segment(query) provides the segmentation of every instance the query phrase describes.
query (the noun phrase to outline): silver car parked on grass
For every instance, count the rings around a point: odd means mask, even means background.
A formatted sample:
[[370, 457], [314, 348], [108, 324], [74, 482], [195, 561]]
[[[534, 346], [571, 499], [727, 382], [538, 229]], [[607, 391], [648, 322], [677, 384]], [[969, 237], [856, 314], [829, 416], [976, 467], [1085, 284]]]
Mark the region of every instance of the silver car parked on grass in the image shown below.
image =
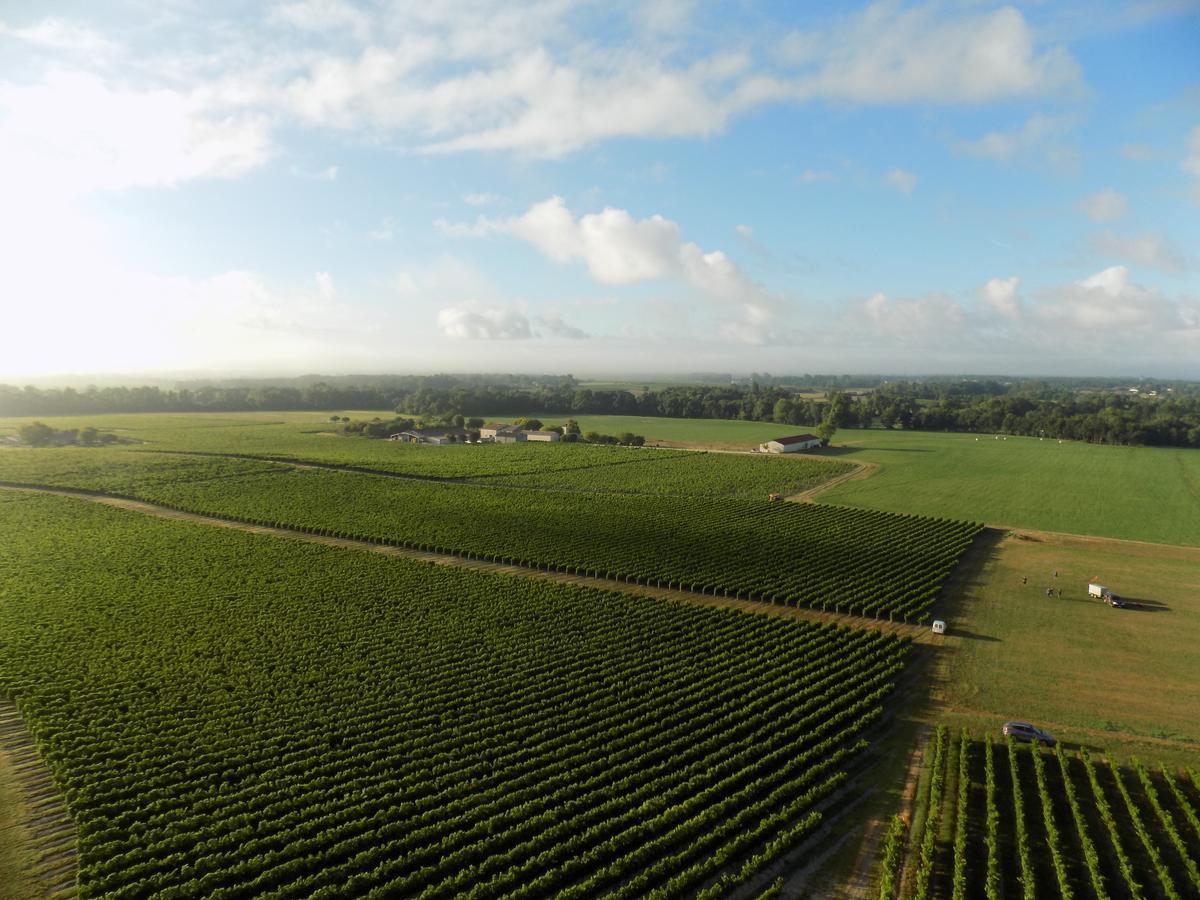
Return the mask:
[[1003, 735], [1012, 737], [1017, 742], [1028, 742], [1037, 741], [1049, 747], [1053, 747], [1057, 741], [1048, 733], [1030, 723], [1011, 721], [1005, 723], [1003, 727]]

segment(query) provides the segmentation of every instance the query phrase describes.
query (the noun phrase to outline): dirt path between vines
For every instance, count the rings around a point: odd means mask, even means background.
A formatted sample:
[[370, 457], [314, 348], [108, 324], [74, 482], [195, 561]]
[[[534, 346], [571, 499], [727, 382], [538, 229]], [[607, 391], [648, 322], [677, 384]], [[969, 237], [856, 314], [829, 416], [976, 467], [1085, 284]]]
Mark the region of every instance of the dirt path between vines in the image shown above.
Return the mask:
[[69, 898], [77, 896], [76, 828], [49, 770], [39, 756], [36, 745], [14, 703], [0, 698], [0, 895], [13, 900], [40, 900], [44, 898]]
[[807, 490], [790, 495], [785, 498], [788, 502], [812, 502], [820, 494], [842, 483], [853, 480], [859, 480], [869, 477], [879, 468], [879, 464], [846, 460], [837, 460], [855, 468]]
[[654, 597], [705, 606], [735, 609], [784, 618], [798, 619], [864, 628], [917, 638], [928, 630], [925, 626], [880, 620], [825, 611], [774, 605], [764, 602], [710, 595], [684, 589], [647, 586], [613, 579], [558, 572], [527, 566], [499, 563], [450, 554], [376, 544], [367, 541], [312, 534], [282, 527], [253, 525], [229, 519], [172, 509], [145, 501], [107, 495], [82, 489], [27, 485], [0, 484], [0, 489], [36, 493], [44, 493], [84, 500], [165, 519], [183, 521], [257, 534], [272, 535], [305, 542], [366, 551], [485, 572], [535, 578], [546, 581], [605, 589], [633, 595]]

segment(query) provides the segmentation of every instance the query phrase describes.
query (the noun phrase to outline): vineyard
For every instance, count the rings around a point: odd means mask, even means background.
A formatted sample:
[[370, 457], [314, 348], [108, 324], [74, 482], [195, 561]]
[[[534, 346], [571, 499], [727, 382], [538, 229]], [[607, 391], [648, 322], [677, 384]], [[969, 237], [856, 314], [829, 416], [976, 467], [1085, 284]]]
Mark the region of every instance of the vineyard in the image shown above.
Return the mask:
[[879, 633], [656, 601], [157, 520], [57, 497], [3, 492], [0, 511], [0, 691], [16, 700], [79, 826], [80, 889], [83, 896], [339, 896], [352, 895], [638, 897], [723, 896], [810, 834], [820, 821], [819, 802], [843, 785], [907, 653], [907, 642]]
[[[107, 491], [219, 517], [573, 573], [875, 617], [924, 621], [941, 585], [981, 529], [975, 524], [825, 506], [637, 494], [545, 491], [296, 468], [276, 463], [143, 453], [114, 453], [110, 464], [98, 460], [90, 472], [77, 457], [53, 452], [43, 455], [60, 468], [39, 470], [27, 462], [34, 454], [7, 454], [0, 471], [8, 480], [58, 484]], [[141, 473], [137, 467], [143, 458], [154, 463]], [[180, 461], [177, 475], [169, 466], [172, 459]]]
[[[1135, 760], [1121, 766], [1088, 749], [1046, 748], [953, 736], [942, 726], [929, 747], [930, 776], [920, 798], [912, 833], [906, 833], [905, 821], [897, 816], [884, 840], [880, 855], [879, 900], [895, 898], [1053, 898], [1179, 898], [1200, 896], [1200, 776], [1194, 768], [1182, 773]], [[908, 864], [902, 850], [907, 840]]]
[[[762, 498], [771, 493], [792, 494], [808, 490], [852, 470], [849, 465], [816, 458], [759, 456], [562, 444], [427, 447], [361, 439], [340, 439], [315, 442], [303, 455], [267, 452], [233, 454], [214, 451], [152, 451], [145, 448], [60, 448], [46, 452], [6, 454], [0, 458], [0, 478], [11, 481], [28, 480], [21, 475], [45, 478], [79, 474], [95, 479], [121, 471], [133, 473], [163, 469], [189, 460], [194, 469], [203, 469], [206, 460], [236, 462], [303, 463], [356, 470], [361, 473], [393, 475], [441, 481], [459, 481], [568, 492], [608, 492], [682, 496]], [[324, 452], [333, 444], [340, 452]]]

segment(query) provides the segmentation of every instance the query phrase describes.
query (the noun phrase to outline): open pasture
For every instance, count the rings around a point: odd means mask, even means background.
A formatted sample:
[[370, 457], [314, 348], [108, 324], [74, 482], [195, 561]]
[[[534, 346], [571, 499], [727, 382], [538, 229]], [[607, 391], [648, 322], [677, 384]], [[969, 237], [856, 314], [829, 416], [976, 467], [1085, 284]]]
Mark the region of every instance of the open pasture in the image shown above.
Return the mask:
[[0, 692], [14, 699], [64, 791], [78, 828], [81, 895], [363, 895], [374, 889], [397, 895], [457, 896], [476, 890], [495, 896], [646, 896], [657, 889], [722, 897], [814, 831], [822, 819], [815, 804], [843, 785], [907, 653], [907, 643], [892, 636], [484, 574], [144, 517], [59, 497], [0, 492]]
[[[936, 640], [945, 649], [944, 670], [936, 688], [949, 721], [979, 730], [996, 728], [1009, 718], [1035, 722], [1059, 737], [1107, 749], [1115, 753], [1181, 761], [1200, 752], [1200, 618], [1200, 549], [1019, 532], [998, 543], [963, 589], [949, 622], [950, 634]], [[1087, 596], [1087, 584], [1095, 578], [1138, 605], [1117, 610]], [[1062, 597], [1045, 595], [1047, 590], [1062, 591]]]
[[870, 508], [958, 518], [968, 516], [996, 525], [1162, 543], [1200, 545], [1200, 451], [1176, 448], [1127, 447], [1013, 437], [1005, 439], [979, 435], [845, 430], [835, 436], [835, 448], [824, 452], [833, 458], [879, 464], [879, 469], [868, 478], [842, 482], [821, 495], [822, 501]]

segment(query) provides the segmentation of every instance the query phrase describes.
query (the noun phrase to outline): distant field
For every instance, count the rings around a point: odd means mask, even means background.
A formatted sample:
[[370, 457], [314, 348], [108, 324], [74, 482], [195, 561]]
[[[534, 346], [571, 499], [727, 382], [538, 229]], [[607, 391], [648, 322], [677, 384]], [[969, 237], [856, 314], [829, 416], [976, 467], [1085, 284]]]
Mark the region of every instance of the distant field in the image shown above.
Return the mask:
[[[1019, 535], [1003, 539], [969, 583], [950, 620], [950, 634], [937, 642], [955, 650], [945, 660], [939, 691], [952, 722], [994, 732], [1006, 719], [1036, 721], [1063, 738], [1128, 754], [1179, 761], [1200, 753], [1200, 615], [1200, 550], [1073, 537]], [[1087, 597], [1087, 584], [1093, 577], [1140, 604], [1139, 608], [1114, 609]], [[1046, 597], [1047, 588], [1063, 591], [1063, 597]]]
[[[667, 494], [689, 496], [765, 498], [768, 493], [794, 494], [811, 489], [851, 469], [844, 463], [807, 456], [742, 456], [581, 444], [512, 444], [421, 446], [335, 433], [326, 416], [293, 414], [289, 421], [279, 421], [257, 414], [188, 416], [148, 414], [143, 416], [67, 418], [53, 422], [61, 428], [91, 424], [130, 443], [91, 448], [60, 447], [34, 451], [18, 447], [0, 458], [0, 478], [18, 481], [54, 477], [69, 485], [71, 474], [106, 476], [106, 490], [121, 491], [111, 483], [118, 471], [139, 465], [126, 454], [143, 454], [142, 463], [152, 468], [170, 465], [169, 458], [151, 454], [161, 450], [216, 454], [236, 454], [358, 467], [392, 473], [439, 479], [473, 479], [495, 484], [564, 491]], [[0, 419], [0, 434], [7, 423]]]
[[[848, 429], [837, 432], [832, 449], [806, 456], [878, 464], [870, 477], [841, 483], [820, 496], [821, 502], [985, 522], [992, 524], [1174, 544], [1200, 545], [1200, 452], [1189, 449], [1103, 446], [1076, 442], [938, 433]], [[328, 415], [311, 413], [167, 414], [65, 418], [47, 421], [64, 427], [91, 424], [146, 443], [146, 449], [196, 449], [222, 452], [276, 454], [452, 477], [470, 475], [475, 447], [404, 448], [378, 441], [339, 438], [329, 433]], [[755, 422], [600, 416], [582, 416], [581, 428], [610, 434], [631, 431], [651, 442], [748, 450], [769, 438], [806, 429]], [[574, 467], [565, 454], [545, 455], [546, 447], [524, 448], [504, 448], [507, 458], [524, 460], [508, 468], [508, 474]], [[0, 434], [24, 420], [0, 420]], [[746, 493], [759, 493], [764, 485], [756, 480]], [[347, 413], [358, 418], [374, 413]]]

